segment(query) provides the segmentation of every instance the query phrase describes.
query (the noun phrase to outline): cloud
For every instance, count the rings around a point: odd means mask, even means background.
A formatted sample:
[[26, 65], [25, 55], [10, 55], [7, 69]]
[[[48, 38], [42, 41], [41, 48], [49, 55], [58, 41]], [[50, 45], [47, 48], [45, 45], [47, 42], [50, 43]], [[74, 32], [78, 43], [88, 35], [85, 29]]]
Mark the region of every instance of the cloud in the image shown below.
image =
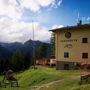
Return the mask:
[[90, 17], [89, 18], [88, 16], [87, 21], [90, 21]]
[[[32, 23], [28, 23], [22, 22], [19, 21], [14, 19], [15, 20], [11, 20], [6, 18], [2, 18], [1, 20], [0, 18], [0, 41], [3, 42], [16, 42], [14, 41], [24, 42], [30, 39], [32, 39], [33, 32], [32, 27]], [[50, 36], [50, 32], [47, 31], [49, 30], [45, 27], [40, 25], [40, 23], [36, 22], [33, 23], [34, 27], [35, 35], [35, 40], [45, 41], [49, 40]]]
[[21, 8], [18, 4], [16, 0], [0, 0], [0, 15], [6, 15], [11, 18], [20, 19], [22, 15], [22, 9]]
[[90, 21], [90, 17], [82, 17], [82, 21]]
[[53, 7], [56, 8], [61, 5], [62, 1], [63, 0], [53, 0], [51, 7], [52, 9]]
[[[32, 23], [28, 23], [21, 21], [20, 21], [22, 17], [22, 15], [25, 13], [23, 13], [25, 9], [26, 8], [34, 12], [36, 12], [40, 11], [42, 7], [54, 8], [61, 5], [62, 1], [63, 0], [0, 0], [0, 16], [3, 16], [1, 17], [0, 18], [0, 41], [3, 42], [16, 42], [14, 41], [24, 42], [28, 40], [28, 39], [32, 39]], [[48, 41], [50, 38], [50, 32], [48, 32], [48, 28], [45, 27], [39, 24], [41, 23], [37, 22], [34, 22], [33, 26], [34, 24], [35, 36], [35, 40], [46, 41]]]
[[21, 19], [23, 13], [25, 9], [26, 8], [34, 12], [39, 12], [42, 6], [43, 7], [51, 7], [52, 5], [52, 8], [58, 6], [62, 3], [62, 0], [0, 0], [0, 15], [6, 16], [5, 15], [11, 18], [16, 19]]
[[51, 28], [53, 29], [65, 27], [62, 25], [55, 25]]
[[[0, 42], [16, 42], [16, 41], [24, 43], [26, 41], [30, 39], [32, 39], [33, 35], [33, 29], [34, 27], [35, 39], [35, 40], [46, 41], [50, 40], [51, 34], [52, 33], [48, 31], [49, 29], [39, 24], [41, 23], [38, 22], [28, 23], [14, 19], [2, 18], [0, 20]], [[63, 27], [63, 25], [54, 25], [52, 28], [52, 29], [59, 28]]]
[[90, 21], [90, 17], [82, 17], [82, 21]]
[[62, 0], [58, 1], [57, 5], [60, 6], [62, 2]]
[[[39, 24], [41, 23], [38, 22], [28, 23], [14, 19], [2, 18], [0, 20], [0, 42], [16, 42], [16, 41], [24, 43], [26, 41], [30, 39], [32, 39], [33, 35], [33, 30], [34, 27], [35, 39], [35, 40], [46, 41], [50, 40], [51, 34], [52, 33], [48, 31], [49, 29]], [[59, 28], [63, 27], [63, 25], [54, 25], [52, 28], [52, 29]], [[33, 28], [31, 27], [33, 26]]]
[[41, 7], [47, 7], [48, 6], [53, 7], [60, 6], [60, 5], [62, 2], [62, 0], [20, 0], [21, 6], [22, 8], [26, 8], [30, 9], [30, 10], [35, 12], [39, 11]]

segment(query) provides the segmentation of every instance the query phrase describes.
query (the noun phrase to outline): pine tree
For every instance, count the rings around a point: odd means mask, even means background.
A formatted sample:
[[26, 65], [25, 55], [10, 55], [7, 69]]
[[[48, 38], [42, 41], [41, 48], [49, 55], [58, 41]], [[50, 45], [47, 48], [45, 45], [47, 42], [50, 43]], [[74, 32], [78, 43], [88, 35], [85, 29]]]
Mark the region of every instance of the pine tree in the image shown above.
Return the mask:
[[45, 43], [41, 43], [37, 52], [38, 55], [38, 59], [44, 58], [48, 55], [47, 54]]
[[0, 74], [4, 71], [4, 67], [5, 65], [3, 57], [2, 59], [2, 54], [0, 52]]
[[31, 63], [31, 57], [29, 51], [26, 51], [24, 58], [24, 68], [26, 69], [30, 67]]
[[53, 54], [55, 57], [55, 33], [53, 31], [51, 35], [50, 47], [51, 49], [50, 48], [51, 53], [51, 57]]
[[16, 71], [23, 70], [24, 68], [24, 58], [21, 52], [19, 51], [21, 50], [16, 50], [16, 51], [13, 55], [11, 60], [12, 68], [12, 69]]
[[2, 58], [2, 55], [0, 53], [0, 74], [9, 69], [8, 65], [9, 67], [9, 60]]

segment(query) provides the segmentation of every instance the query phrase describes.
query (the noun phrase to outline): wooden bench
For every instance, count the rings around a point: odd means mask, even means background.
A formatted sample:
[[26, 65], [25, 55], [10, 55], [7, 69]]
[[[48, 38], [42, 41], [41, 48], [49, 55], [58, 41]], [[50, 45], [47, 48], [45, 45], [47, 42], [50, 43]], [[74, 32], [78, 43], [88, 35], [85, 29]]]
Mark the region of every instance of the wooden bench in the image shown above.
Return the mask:
[[88, 81], [88, 79], [90, 76], [90, 74], [86, 75], [81, 76], [81, 77], [80, 81], [81, 79], [81, 85], [83, 81]]
[[16, 86], [18, 87], [18, 83], [17, 79], [12, 76], [11, 74], [10, 78], [7, 73], [4, 75], [2, 82], [1, 80], [0, 83], [0, 87], [5, 87], [5, 89], [7, 85], [10, 85], [11, 87]]

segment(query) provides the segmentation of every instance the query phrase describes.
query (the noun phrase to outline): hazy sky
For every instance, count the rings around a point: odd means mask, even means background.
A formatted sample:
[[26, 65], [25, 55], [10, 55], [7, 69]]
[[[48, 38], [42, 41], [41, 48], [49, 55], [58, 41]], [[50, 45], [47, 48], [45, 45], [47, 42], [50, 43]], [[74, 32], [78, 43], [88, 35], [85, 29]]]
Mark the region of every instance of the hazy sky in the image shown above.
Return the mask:
[[[79, 11], [80, 17], [79, 17], [83, 22], [83, 24], [88, 23], [90, 23], [90, 0], [0, 0], [0, 42], [16, 42], [14, 41], [24, 42], [30, 39], [32, 39], [32, 24], [33, 26], [35, 31], [35, 40], [46, 41], [48, 41], [50, 38], [50, 32], [47, 30], [54, 28], [62, 27], [63, 26], [67, 26], [76, 25], [77, 21], [78, 13]], [[32, 23], [33, 20], [33, 24]]]

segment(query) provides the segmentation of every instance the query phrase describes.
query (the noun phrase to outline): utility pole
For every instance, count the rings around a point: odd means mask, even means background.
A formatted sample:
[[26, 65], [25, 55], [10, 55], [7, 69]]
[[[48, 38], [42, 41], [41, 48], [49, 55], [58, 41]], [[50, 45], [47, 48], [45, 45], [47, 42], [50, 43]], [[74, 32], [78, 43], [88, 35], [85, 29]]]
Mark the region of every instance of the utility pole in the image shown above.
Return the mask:
[[34, 24], [32, 20], [32, 24], [33, 36], [33, 55], [34, 67], [35, 70], [35, 62], [36, 64], [35, 60], [36, 62], [35, 57], [35, 45], [34, 34]]

